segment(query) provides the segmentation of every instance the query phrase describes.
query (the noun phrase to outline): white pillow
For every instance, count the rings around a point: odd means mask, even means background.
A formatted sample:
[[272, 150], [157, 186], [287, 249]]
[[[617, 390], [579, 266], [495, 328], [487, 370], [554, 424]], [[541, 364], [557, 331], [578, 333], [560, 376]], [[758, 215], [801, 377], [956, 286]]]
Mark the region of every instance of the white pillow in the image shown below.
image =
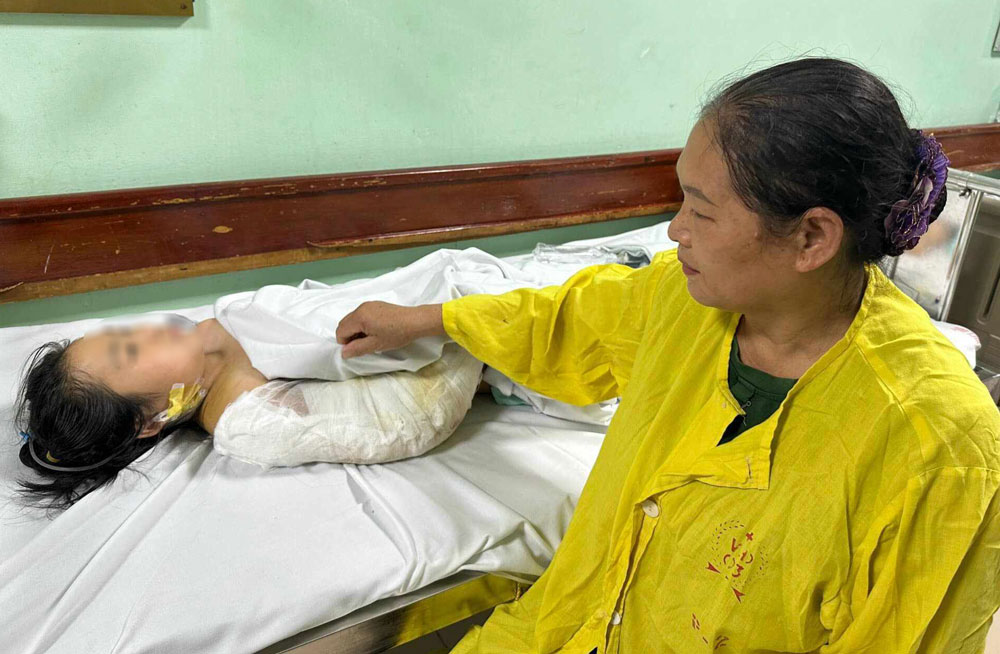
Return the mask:
[[976, 366], [976, 353], [981, 347], [981, 342], [977, 335], [966, 327], [951, 323], [930, 319], [934, 326], [962, 352], [973, 368]]
[[469, 409], [481, 377], [483, 365], [457, 344], [447, 343], [441, 358], [417, 371], [400, 371], [354, 378], [342, 381], [298, 380], [274, 380], [241, 395], [225, 409], [216, 427], [213, 444], [215, 450], [225, 455], [266, 467], [291, 466], [320, 461], [365, 464], [390, 462], [423, 454], [447, 439], [455, 430]]

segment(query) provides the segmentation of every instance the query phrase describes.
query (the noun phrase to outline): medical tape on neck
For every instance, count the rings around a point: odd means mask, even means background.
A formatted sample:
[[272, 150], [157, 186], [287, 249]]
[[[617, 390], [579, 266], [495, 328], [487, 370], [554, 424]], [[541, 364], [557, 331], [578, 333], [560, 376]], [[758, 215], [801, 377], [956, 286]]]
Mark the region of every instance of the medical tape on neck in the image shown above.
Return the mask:
[[168, 408], [153, 417], [152, 422], [164, 423], [189, 417], [200, 405], [206, 394], [206, 390], [202, 386], [204, 379], [200, 378], [192, 384], [174, 383], [168, 396]]

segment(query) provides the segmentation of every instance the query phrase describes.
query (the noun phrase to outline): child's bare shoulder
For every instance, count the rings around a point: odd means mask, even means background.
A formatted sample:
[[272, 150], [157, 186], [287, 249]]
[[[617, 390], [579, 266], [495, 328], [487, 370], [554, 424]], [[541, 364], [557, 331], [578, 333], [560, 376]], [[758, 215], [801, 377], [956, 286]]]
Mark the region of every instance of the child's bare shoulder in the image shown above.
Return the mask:
[[229, 334], [215, 318], [204, 321], [199, 325], [222, 355], [225, 362], [223, 369], [210, 388], [199, 410], [197, 420], [206, 431], [214, 434], [214, 429], [226, 408], [243, 393], [255, 389], [268, 381], [252, 364], [239, 342]]
[[244, 367], [240, 366], [226, 369], [216, 380], [207, 394], [199, 410], [197, 420], [208, 433], [212, 434], [225, 409], [243, 393], [250, 391], [266, 383], [267, 379], [255, 369], [248, 365]]

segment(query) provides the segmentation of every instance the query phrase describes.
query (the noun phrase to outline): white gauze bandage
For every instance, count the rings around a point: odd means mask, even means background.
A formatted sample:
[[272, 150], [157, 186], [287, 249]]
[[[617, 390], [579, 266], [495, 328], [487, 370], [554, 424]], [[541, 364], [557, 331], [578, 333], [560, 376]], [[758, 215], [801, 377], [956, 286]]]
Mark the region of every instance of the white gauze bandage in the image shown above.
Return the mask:
[[451, 435], [467, 413], [481, 378], [483, 364], [455, 343], [445, 344], [441, 358], [417, 371], [398, 371], [337, 381], [303, 380], [274, 380], [243, 394], [225, 409], [215, 429], [213, 448], [222, 454], [267, 467], [292, 466], [311, 462], [382, 463], [420, 455], [437, 446]]

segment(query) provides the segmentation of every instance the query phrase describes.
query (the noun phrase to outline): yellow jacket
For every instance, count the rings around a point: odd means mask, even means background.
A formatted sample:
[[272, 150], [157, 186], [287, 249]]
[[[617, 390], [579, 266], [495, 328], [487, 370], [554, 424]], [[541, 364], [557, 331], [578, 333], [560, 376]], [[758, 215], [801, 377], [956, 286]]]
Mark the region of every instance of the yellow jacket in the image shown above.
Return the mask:
[[498, 607], [484, 626], [471, 630], [454, 653], [591, 652], [662, 654], [695, 652], [952, 653], [981, 652], [993, 613], [1000, 605], [1000, 413], [964, 358], [931, 324], [927, 315], [872, 264], [862, 305], [844, 337], [806, 371], [771, 417], [725, 445], [715, 446], [727, 425], [741, 412], [727, 387], [727, 356], [740, 315], [703, 306], [691, 299], [675, 251], [658, 254], [646, 269], [601, 265], [581, 271], [560, 287], [459, 298], [443, 306], [445, 330], [472, 354], [519, 382], [562, 401], [580, 404], [623, 397], [564, 538], [547, 570], [520, 600]]

